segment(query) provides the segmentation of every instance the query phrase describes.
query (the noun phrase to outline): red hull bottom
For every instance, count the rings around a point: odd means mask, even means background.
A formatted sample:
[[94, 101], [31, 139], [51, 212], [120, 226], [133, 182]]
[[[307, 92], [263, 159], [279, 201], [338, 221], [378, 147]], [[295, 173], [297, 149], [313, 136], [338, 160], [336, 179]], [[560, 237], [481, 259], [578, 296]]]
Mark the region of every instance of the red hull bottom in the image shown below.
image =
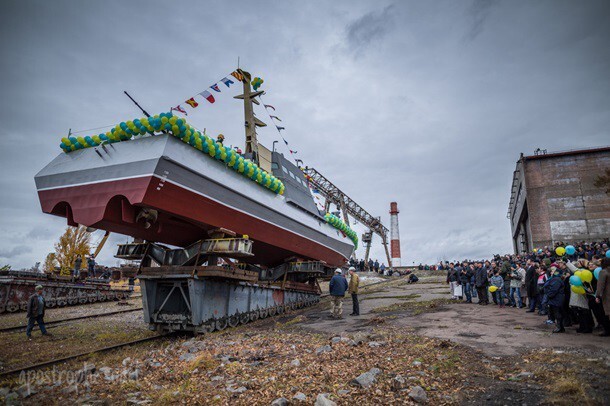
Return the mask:
[[[324, 261], [333, 266], [343, 265], [346, 259], [343, 255], [320, 243], [236, 209], [221, 204], [213, 200], [194, 192], [152, 176], [147, 176], [62, 188], [38, 191], [43, 212], [65, 217], [71, 225], [79, 224], [122, 234], [150, 241], [180, 246], [185, 246], [203, 238], [207, 238], [207, 231], [214, 228], [223, 227], [238, 233], [247, 235], [255, 241], [254, 248], [255, 257], [250, 262], [269, 266], [277, 264], [293, 256]], [[149, 229], [145, 228], [143, 221], [135, 222], [141, 206], [158, 210], [159, 214], [157, 221]]]

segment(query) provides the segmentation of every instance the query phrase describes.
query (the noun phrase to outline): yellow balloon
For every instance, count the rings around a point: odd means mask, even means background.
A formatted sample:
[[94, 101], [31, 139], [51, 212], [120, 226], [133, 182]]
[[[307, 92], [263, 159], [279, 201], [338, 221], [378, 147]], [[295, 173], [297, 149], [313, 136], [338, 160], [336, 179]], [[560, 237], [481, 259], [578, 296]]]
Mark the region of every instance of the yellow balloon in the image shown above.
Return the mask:
[[589, 283], [592, 281], [593, 277], [593, 276], [592, 272], [587, 269], [585, 269], [581, 271], [580, 275], [579, 275], [582, 281], [585, 282]]
[[585, 294], [585, 289], [581, 286], [577, 286], [571, 285], [571, 291], [577, 294]]
[[489, 287], [489, 292], [493, 293], [497, 291], [498, 289], [499, 288], [493, 285]]
[[557, 247], [555, 251], [558, 256], [563, 256], [566, 252], [565, 248], [563, 247]]
[[582, 270], [577, 270], [574, 274], [579, 277], [581, 276], [581, 274]]

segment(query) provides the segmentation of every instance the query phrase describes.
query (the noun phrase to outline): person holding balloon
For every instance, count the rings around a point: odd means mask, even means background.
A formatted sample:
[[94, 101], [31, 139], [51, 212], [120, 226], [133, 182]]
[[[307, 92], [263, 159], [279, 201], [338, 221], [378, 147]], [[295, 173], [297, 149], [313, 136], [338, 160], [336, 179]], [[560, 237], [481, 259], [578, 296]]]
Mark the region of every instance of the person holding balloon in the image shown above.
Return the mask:
[[498, 306], [503, 309], [505, 303], [504, 280], [500, 274], [500, 270], [496, 269], [493, 276], [490, 279], [491, 287], [490, 285], [489, 290], [495, 297], [495, 301]]
[[603, 316], [601, 320], [598, 320], [605, 330], [600, 336], [606, 337], [610, 336], [610, 275], [610, 249], [606, 253], [606, 258], [601, 259], [601, 266], [594, 270], [594, 275], [597, 280], [597, 288], [595, 294], [595, 303], [601, 306], [602, 311], [603, 309]]

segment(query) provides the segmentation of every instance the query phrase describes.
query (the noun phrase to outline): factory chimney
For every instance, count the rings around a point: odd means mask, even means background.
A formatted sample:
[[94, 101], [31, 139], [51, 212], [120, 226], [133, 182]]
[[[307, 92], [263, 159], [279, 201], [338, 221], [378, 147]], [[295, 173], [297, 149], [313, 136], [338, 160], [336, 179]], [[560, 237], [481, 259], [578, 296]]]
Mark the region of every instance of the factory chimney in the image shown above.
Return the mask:
[[391, 222], [390, 226], [391, 242], [390, 241], [392, 267], [397, 267], [401, 266], [400, 238], [399, 235], [398, 212], [399, 213], [396, 202], [391, 202], [390, 207]]

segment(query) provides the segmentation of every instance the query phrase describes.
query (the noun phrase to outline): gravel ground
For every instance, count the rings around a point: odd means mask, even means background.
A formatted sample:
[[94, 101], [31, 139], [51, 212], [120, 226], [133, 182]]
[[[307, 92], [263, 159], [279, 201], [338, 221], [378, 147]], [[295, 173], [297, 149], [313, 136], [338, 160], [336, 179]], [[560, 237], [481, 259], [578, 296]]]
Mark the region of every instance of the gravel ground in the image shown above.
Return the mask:
[[[551, 335], [549, 326], [541, 324], [541, 318], [517, 309], [462, 304], [449, 299], [449, 291], [441, 275], [422, 275], [419, 283], [409, 286], [404, 278], [393, 278], [386, 284], [363, 287], [360, 292], [361, 316], [351, 318], [351, 299], [344, 299], [344, 318], [336, 321], [328, 318], [329, 299], [323, 299], [319, 305], [221, 332], [193, 338], [174, 337], [95, 356], [87, 361], [95, 364], [97, 372], [80, 383], [63, 382], [55, 386], [48, 382], [32, 383], [36, 393], [28, 397], [19, 381], [6, 382], [2, 393], [26, 403], [93, 403], [105, 400], [110, 403], [155, 404], [189, 403], [235, 405], [270, 404], [273, 400], [283, 397], [294, 403], [311, 404], [322, 397], [341, 405], [410, 404], [425, 400], [429, 404], [516, 404], [523, 405], [546, 404], [610, 404], [610, 340], [590, 335], [578, 335], [571, 329], [564, 335]], [[110, 324], [115, 332], [130, 327], [130, 338], [139, 331], [136, 320], [120, 320], [117, 316]], [[65, 364], [64, 370], [75, 371], [84, 368], [81, 360]], [[93, 340], [91, 328], [87, 325], [77, 340]], [[71, 331], [54, 345], [75, 342]], [[317, 404], [331, 404], [322, 399]]]

